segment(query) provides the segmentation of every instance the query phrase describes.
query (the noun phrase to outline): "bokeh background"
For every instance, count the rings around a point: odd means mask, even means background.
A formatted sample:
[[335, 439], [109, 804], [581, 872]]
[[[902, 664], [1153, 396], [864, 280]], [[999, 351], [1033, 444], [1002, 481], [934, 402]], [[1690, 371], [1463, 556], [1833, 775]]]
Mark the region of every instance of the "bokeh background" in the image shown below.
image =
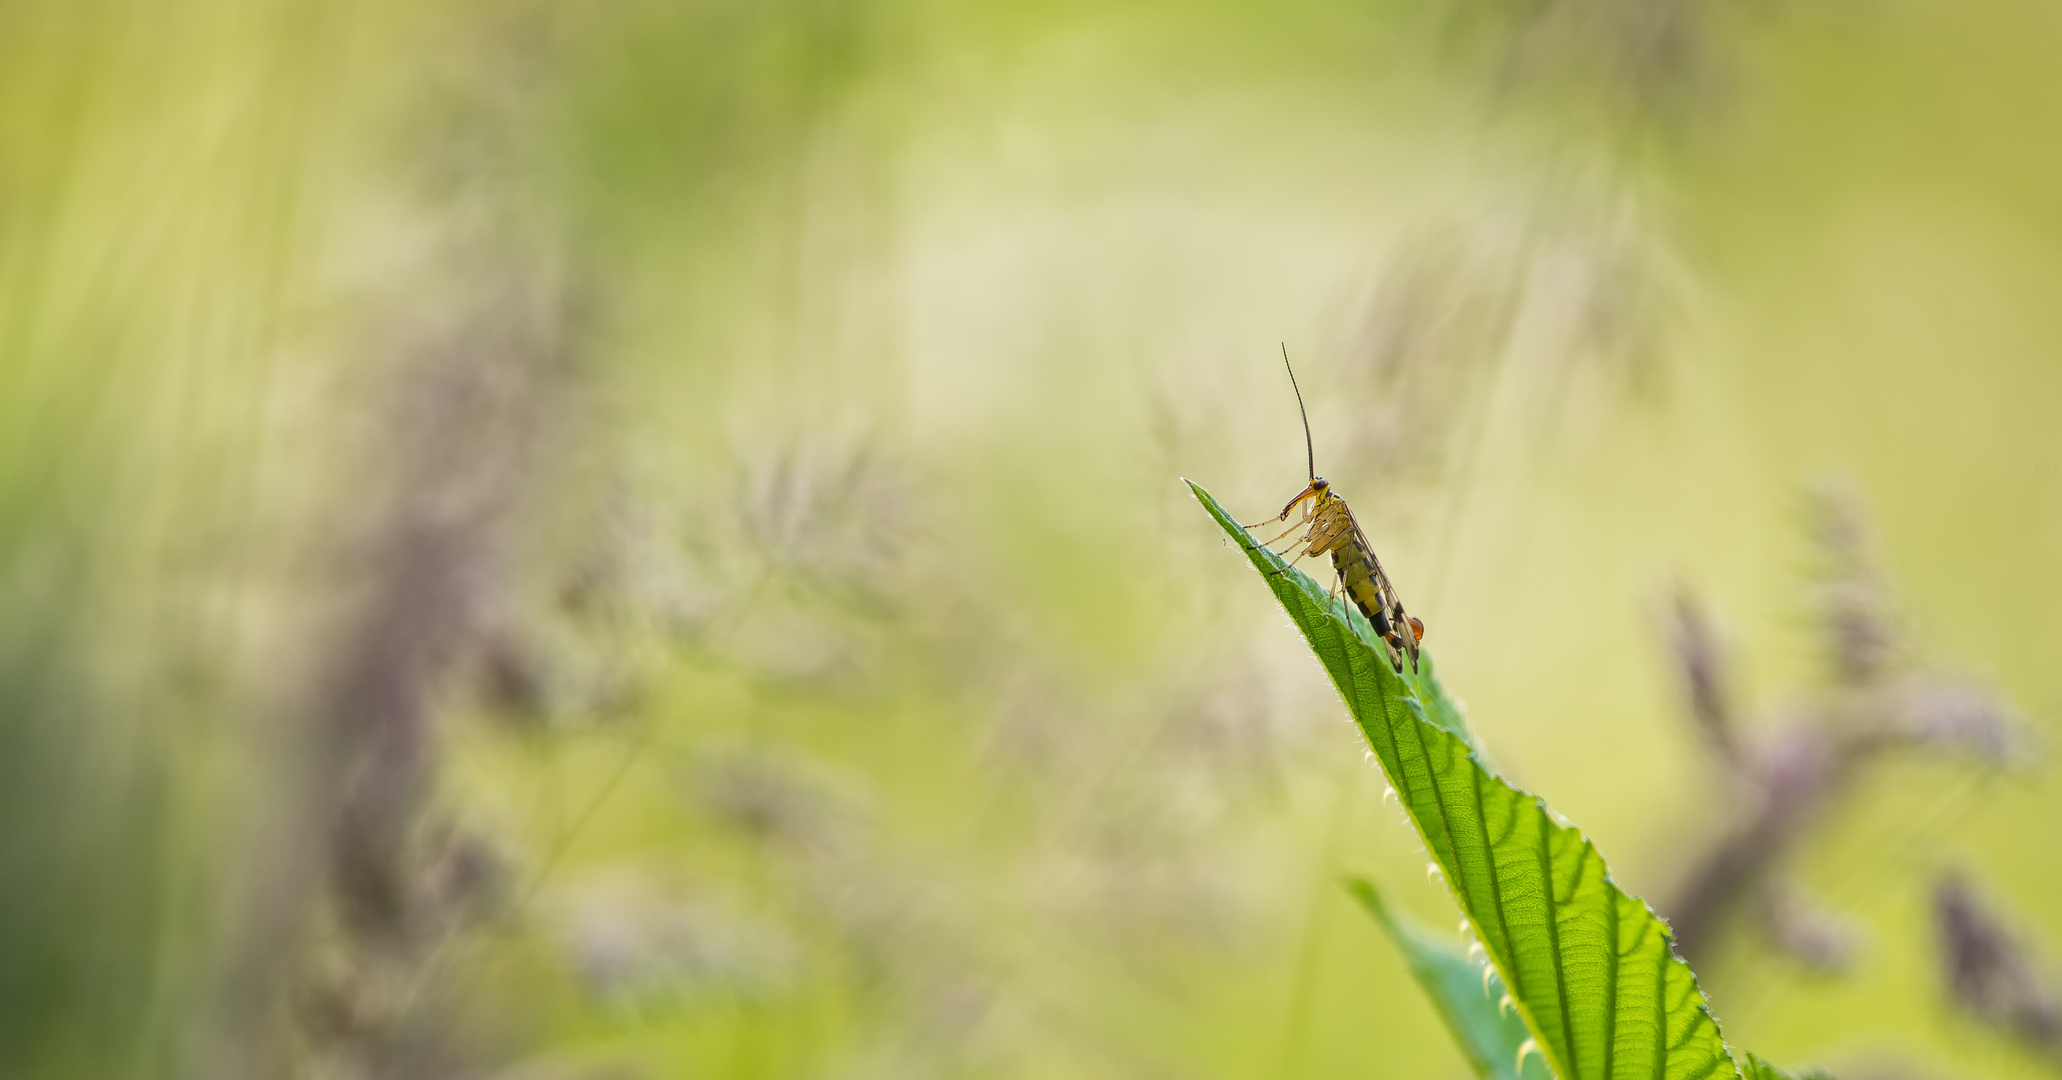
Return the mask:
[[1177, 476], [1259, 519], [1303, 485], [1303, 438], [1277, 349], [1297, 359], [1321, 470], [1353, 504], [1502, 769], [1588, 831], [1627, 888], [1674, 916], [1732, 1043], [1850, 1077], [2037, 1077], [2062, 1063], [2062, 795], [2047, 748], [2062, 710], [2062, 66], [2062, 9], [2019, 0], [1719, 4], [1710, 0], [1049, 0], [1019, 4], [914, 0], [15, 1], [0, 7], [0, 1074], [12, 1077], [1456, 1077], [1466, 1069], [1392, 950], [1337, 883], [1370, 872], [1428, 925], [1456, 919], [1316, 663]]

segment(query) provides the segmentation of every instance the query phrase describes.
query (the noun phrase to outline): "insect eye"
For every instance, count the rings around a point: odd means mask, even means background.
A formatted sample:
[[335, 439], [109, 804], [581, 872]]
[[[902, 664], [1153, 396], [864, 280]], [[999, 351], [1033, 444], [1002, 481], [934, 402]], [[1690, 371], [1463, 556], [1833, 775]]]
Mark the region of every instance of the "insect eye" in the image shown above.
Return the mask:
[[1314, 490], [1323, 491], [1328, 488], [1328, 482], [1321, 478], [1316, 478], [1311, 481], [1311, 486]]

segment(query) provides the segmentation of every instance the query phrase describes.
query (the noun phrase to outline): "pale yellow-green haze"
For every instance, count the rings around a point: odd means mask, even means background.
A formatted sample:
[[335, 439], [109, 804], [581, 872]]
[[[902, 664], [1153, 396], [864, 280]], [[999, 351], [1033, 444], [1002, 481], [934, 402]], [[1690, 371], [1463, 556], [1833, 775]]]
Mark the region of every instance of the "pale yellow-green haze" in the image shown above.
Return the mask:
[[11, 0], [0, 15], [0, 1073], [25, 1080], [634, 1080], [667, 1078], [1301, 1080], [1472, 1075], [1399, 953], [1340, 883], [1365, 873], [1416, 921], [1447, 934], [1460, 918], [1329, 682], [1271, 595], [1177, 478], [1196, 480], [1248, 521], [1269, 518], [1309, 480], [1284, 345], [1307, 403], [1317, 469], [1350, 503], [1496, 767], [1591, 836], [1619, 884], [1671, 920], [1730, 1043], [1849, 1080], [2020, 1080], [2062, 1071], [2062, 7], [2022, 0], [1721, 3], [1716, 0], [370, 0]]

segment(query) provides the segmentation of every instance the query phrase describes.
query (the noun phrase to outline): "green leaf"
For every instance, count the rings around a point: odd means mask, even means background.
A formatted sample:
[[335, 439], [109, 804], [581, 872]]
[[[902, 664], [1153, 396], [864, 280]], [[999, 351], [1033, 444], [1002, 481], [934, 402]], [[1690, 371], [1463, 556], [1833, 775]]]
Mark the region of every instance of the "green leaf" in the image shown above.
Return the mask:
[[1353, 877], [1346, 884], [1402, 951], [1411, 971], [1426, 992], [1475, 1069], [1484, 1080], [1539, 1080], [1547, 1075], [1543, 1058], [1527, 1049], [1531, 1034], [1505, 997], [1505, 988], [1495, 973], [1440, 936], [1390, 913], [1371, 881]]
[[1745, 1061], [1742, 1067], [1742, 1076], [1749, 1080], [1831, 1080], [1830, 1075], [1821, 1070], [1816, 1069], [1803, 1073], [1786, 1073], [1771, 1066], [1750, 1052], [1744, 1052]]
[[1551, 1069], [1562, 1080], [1628, 1078], [1688, 1080], [1741, 1075], [1689, 966], [1674, 955], [1669, 930], [1644, 902], [1619, 890], [1592, 844], [1534, 797], [1503, 780], [1476, 747], [1456, 707], [1444, 696], [1426, 654], [1417, 673], [1395, 674], [1367, 624], [1348, 605], [1328, 600], [1328, 590], [1260, 545], [1200, 486], [1189, 484], [1196, 497], [1246, 553], [1305, 636], [1340, 692]]

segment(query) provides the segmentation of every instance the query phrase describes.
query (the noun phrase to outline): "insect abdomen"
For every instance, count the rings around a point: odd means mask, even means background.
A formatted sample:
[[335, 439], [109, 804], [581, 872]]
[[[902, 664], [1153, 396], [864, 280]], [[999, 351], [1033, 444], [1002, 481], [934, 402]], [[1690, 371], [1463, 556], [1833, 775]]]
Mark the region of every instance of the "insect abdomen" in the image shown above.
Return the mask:
[[1331, 551], [1335, 571], [1339, 574], [1346, 593], [1367, 619], [1378, 636], [1388, 637], [1392, 630], [1386, 611], [1386, 602], [1374, 577], [1374, 566], [1371, 556], [1355, 544], [1349, 542]]

